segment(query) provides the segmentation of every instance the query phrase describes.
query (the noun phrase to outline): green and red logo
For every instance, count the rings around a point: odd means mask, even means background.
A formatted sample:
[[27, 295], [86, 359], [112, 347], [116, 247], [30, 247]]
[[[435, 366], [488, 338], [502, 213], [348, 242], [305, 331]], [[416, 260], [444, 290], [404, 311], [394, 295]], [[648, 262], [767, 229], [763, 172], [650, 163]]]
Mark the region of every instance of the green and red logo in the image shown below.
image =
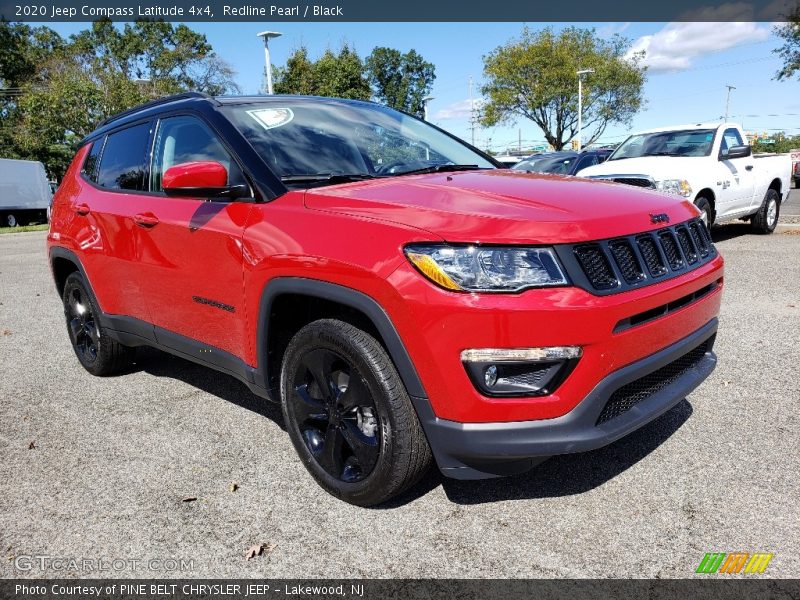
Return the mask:
[[728, 553], [706, 553], [696, 570], [696, 573], [711, 574], [718, 573], [735, 574], [741, 572], [751, 574], [759, 573], [764, 573], [769, 563], [774, 555], [771, 553], [746, 553], [742, 552]]

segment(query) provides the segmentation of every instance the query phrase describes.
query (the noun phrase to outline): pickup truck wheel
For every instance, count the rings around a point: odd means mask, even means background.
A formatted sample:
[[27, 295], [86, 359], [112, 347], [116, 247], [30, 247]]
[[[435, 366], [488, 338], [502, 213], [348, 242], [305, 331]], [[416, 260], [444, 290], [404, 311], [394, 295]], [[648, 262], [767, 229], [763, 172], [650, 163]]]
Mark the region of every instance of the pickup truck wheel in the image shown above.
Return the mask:
[[81, 365], [90, 373], [97, 376], [111, 375], [119, 372], [130, 365], [133, 360], [135, 350], [117, 342], [106, 335], [97, 317], [99, 313], [96, 303], [88, 288], [82, 275], [76, 272], [69, 275], [65, 283], [63, 301], [69, 336], [74, 351]]
[[769, 189], [766, 194], [763, 202], [758, 212], [752, 217], [751, 224], [755, 231], [762, 234], [770, 234], [775, 230], [778, 220], [780, 208], [780, 198], [778, 192], [773, 189]]
[[281, 402], [287, 429], [294, 446], [308, 471], [325, 490], [348, 503], [364, 506], [380, 504], [415, 484], [427, 470], [431, 462], [430, 449], [406, 390], [385, 350], [371, 335], [347, 323], [332, 319], [322, 319], [303, 327], [291, 340], [286, 350], [281, 372]]
[[699, 196], [694, 202], [695, 206], [701, 211], [701, 220], [705, 223], [707, 227], [712, 227], [714, 219], [713, 210], [710, 202], [705, 196]]

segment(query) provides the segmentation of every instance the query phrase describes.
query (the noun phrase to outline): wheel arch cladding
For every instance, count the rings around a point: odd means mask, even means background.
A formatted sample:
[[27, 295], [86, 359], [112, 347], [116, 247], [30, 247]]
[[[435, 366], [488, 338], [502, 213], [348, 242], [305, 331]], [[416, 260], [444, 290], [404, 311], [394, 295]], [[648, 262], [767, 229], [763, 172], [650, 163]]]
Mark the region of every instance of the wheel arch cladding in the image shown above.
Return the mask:
[[[257, 329], [257, 356], [267, 387], [276, 391], [275, 384], [279, 381], [282, 353], [288, 341], [284, 336], [291, 335], [308, 322], [321, 318], [339, 318], [364, 329], [378, 340], [386, 350], [412, 399], [427, 397], [417, 372], [390, 318], [377, 301], [361, 292], [340, 285], [313, 279], [289, 277], [280, 277], [269, 281], [262, 292]], [[288, 319], [282, 317], [277, 310], [292, 310]]]
[[63, 296], [64, 288], [67, 277], [74, 272], [79, 272], [88, 281], [83, 268], [78, 258], [71, 251], [58, 247], [53, 247], [50, 252], [50, 264], [56, 288], [59, 296]]

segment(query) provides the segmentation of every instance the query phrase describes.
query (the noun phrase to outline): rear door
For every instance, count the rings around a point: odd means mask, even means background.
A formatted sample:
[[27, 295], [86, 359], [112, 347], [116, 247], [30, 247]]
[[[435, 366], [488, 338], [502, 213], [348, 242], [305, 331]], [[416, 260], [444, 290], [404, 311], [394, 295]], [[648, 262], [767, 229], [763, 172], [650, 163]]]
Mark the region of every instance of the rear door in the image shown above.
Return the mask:
[[185, 341], [169, 334], [177, 334], [244, 359], [246, 340], [244, 328], [242, 235], [253, 203], [208, 200], [189, 197], [168, 197], [163, 193], [162, 176], [169, 167], [192, 161], [217, 161], [225, 166], [229, 175], [229, 184], [247, 183], [241, 169], [219, 136], [198, 115], [187, 114], [163, 117], [156, 126], [148, 184], [153, 200], [147, 216], [150, 224], [144, 230], [141, 257], [142, 280], [159, 342], [186, 352]]
[[139, 270], [140, 232], [135, 223], [137, 215], [146, 211], [152, 200], [145, 192], [145, 162], [148, 153], [152, 122], [148, 120], [124, 127], [94, 141], [82, 169], [82, 178], [86, 183], [71, 205], [77, 227], [76, 240], [83, 263], [102, 309], [105, 313], [132, 317], [148, 323], [150, 316], [142, 291]]

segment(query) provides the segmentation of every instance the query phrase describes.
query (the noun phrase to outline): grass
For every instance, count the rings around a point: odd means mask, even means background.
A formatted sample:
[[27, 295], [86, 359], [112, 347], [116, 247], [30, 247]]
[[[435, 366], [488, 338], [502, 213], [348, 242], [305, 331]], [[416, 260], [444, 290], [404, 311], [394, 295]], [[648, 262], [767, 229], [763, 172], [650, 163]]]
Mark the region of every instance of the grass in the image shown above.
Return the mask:
[[49, 226], [46, 224], [38, 224], [36, 225], [30, 225], [14, 227], [0, 227], [0, 234], [6, 234], [27, 232], [36, 231], [47, 231]]

